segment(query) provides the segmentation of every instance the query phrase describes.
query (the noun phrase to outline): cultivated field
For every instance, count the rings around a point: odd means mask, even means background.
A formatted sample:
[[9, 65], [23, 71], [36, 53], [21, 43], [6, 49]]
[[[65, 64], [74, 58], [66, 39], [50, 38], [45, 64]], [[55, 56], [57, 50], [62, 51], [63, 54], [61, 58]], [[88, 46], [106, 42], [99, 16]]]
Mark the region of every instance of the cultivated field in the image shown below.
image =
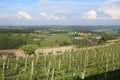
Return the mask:
[[[115, 75], [107, 75], [109, 71], [114, 71], [118, 69], [120, 69], [120, 57], [119, 59], [120, 53], [120, 45], [118, 42], [117, 44], [113, 44], [106, 46], [93, 48], [89, 49], [79, 50], [74, 51], [74, 50], [64, 52], [63, 54], [54, 54], [42, 55], [42, 54], [30, 56], [22, 57], [17, 57], [11, 54], [9, 54], [7, 58], [3, 60], [2, 58], [0, 61], [0, 77], [1, 79], [10, 80], [8, 79], [15, 80], [54, 80], [62, 80], [60, 79], [69, 80], [73, 80], [73, 78], [80, 79], [84, 78], [88, 80], [103, 80], [103, 79], [110, 80], [117, 80], [119, 77], [119, 73], [118, 73]], [[102, 74], [100, 73], [104, 73], [104, 75], [100, 75], [97, 79], [95, 76], [93, 77], [92, 76], [98, 74]], [[95, 79], [94, 78], [95, 77]]]

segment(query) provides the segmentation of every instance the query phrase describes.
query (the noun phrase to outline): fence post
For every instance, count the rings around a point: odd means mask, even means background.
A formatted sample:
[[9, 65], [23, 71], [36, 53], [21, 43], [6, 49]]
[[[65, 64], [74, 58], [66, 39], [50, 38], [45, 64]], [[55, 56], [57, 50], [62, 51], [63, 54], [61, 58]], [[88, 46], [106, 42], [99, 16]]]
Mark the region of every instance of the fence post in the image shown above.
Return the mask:
[[85, 76], [85, 71], [86, 70], [82, 71], [81, 78], [83, 80], [84, 80]]
[[34, 69], [34, 60], [33, 60], [31, 65], [31, 69], [30, 80], [32, 80], [32, 77]]
[[54, 80], [54, 69], [53, 67], [52, 75], [52, 79], [50, 80]]
[[37, 66], [39, 55], [36, 55], [36, 61], [35, 62]]
[[28, 55], [25, 55], [25, 71], [27, 68], [27, 63]]
[[5, 61], [3, 61], [3, 79], [1, 80], [5, 80], [4, 76], [5, 70], [4, 72], [5, 68]]
[[105, 78], [106, 80], [108, 69], [108, 56], [106, 52], [106, 69], [105, 74]]
[[17, 71], [18, 63], [19, 57], [16, 56], [16, 64], [15, 68]]
[[51, 61], [49, 61], [49, 64], [47, 76], [47, 80], [49, 80], [49, 75], [51, 63]]
[[59, 71], [61, 67], [61, 59], [59, 57]]

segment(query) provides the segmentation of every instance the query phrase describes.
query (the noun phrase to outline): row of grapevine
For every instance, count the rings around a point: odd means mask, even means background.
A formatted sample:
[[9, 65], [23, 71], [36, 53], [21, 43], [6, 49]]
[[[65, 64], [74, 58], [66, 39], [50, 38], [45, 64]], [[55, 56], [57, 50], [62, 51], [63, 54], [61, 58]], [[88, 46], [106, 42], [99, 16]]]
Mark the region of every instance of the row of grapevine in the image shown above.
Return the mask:
[[[72, 80], [76, 78], [77, 79], [84, 79], [87, 77], [98, 74], [105, 73], [102, 77], [103, 78], [99, 78], [96, 80], [101, 80], [111, 78], [109, 79], [114, 78], [114, 74], [113, 76], [108, 76], [107, 73], [109, 71], [114, 71], [118, 69], [120, 69], [120, 48], [120, 44], [113, 44], [111, 45], [99, 48], [92, 48], [94, 49], [76, 51], [72, 50], [71, 52], [67, 52], [60, 54], [39, 55], [30, 56], [22, 57], [10, 56], [5, 60], [0, 59], [0, 80]], [[91, 77], [90, 80], [93, 80]]]

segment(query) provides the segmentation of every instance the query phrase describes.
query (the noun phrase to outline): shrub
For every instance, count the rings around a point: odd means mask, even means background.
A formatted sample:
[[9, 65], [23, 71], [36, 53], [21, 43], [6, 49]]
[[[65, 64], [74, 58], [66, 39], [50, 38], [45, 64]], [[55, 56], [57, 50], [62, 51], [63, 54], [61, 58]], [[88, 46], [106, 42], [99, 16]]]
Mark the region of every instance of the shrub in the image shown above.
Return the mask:
[[38, 45], [32, 44], [28, 44], [30, 45], [25, 45], [20, 48], [25, 52], [25, 53], [30, 55], [34, 53], [34, 52], [38, 47]]
[[92, 43], [93, 41], [90, 42], [90, 40], [86, 38], [85, 38], [81, 40], [74, 40], [73, 43], [74, 44], [79, 48], [92, 46], [95, 44]]
[[60, 43], [60, 46], [66, 46], [71, 44], [71, 43], [67, 41], [64, 41]]
[[105, 34], [105, 36], [104, 34], [98, 42], [98, 44], [102, 44], [109, 40], [113, 40], [117, 38], [115, 37], [114, 36], [109, 34]]

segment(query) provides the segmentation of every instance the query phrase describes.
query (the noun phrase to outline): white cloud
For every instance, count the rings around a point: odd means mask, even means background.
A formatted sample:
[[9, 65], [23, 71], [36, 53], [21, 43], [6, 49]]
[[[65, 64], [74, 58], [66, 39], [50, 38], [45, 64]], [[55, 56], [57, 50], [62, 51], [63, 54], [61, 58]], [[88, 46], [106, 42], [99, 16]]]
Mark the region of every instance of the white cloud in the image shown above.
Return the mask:
[[50, 15], [49, 18], [55, 20], [64, 20], [67, 19], [63, 16], [60, 16]]
[[118, 1], [120, 0], [105, 0], [108, 2], [113, 2]]
[[102, 10], [105, 14], [109, 15], [111, 19], [120, 19], [120, 9], [115, 8], [111, 9], [110, 8], [106, 8]]
[[[120, 3], [120, 0], [105, 0], [103, 4], [101, 5], [99, 9], [94, 10], [90, 10], [87, 12], [83, 13], [82, 17], [84, 18], [82, 19], [100, 19], [109, 20], [116, 19], [120, 19], [120, 5], [119, 7]], [[96, 11], [97, 11], [97, 12], [96, 13]]]
[[95, 10], [91, 10], [82, 14], [84, 15], [82, 16], [84, 20], [85, 19], [96, 19], [97, 17], [97, 12]]
[[47, 20], [57, 20], [55, 21], [60, 20], [65, 20], [67, 18], [63, 16], [56, 16], [52, 14], [48, 14], [44, 12], [40, 12], [40, 16], [44, 17], [46, 21]]
[[101, 8], [99, 9], [100, 11], [101, 12], [108, 16], [109, 19], [120, 19], [120, 5], [119, 7], [120, 3], [120, 0], [106, 0], [103, 4]]
[[48, 16], [45, 12], [40, 12], [40, 15], [45, 17], [49, 17]]
[[18, 19], [22, 19], [23, 18], [27, 20], [33, 20], [34, 18], [29, 14], [25, 12], [21, 11], [19, 11], [18, 14]]
[[13, 20], [24, 19], [29, 20], [33, 20], [33, 16], [32, 18], [28, 13], [22, 12], [21, 11], [16, 14], [0, 14], [0, 18], [5, 19]]
[[3, 19], [12, 20], [16, 20], [17, 19], [17, 15], [13, 14], [0, 14], [0, 19], [2, 20]]
[[54, 1], [50, 0], [38, 0], [38, 4], [41, 5], [48, 5], [52, 3]]
[[8, 18], [10, 16], [7, 14], [0, 14], [0, 18]]

